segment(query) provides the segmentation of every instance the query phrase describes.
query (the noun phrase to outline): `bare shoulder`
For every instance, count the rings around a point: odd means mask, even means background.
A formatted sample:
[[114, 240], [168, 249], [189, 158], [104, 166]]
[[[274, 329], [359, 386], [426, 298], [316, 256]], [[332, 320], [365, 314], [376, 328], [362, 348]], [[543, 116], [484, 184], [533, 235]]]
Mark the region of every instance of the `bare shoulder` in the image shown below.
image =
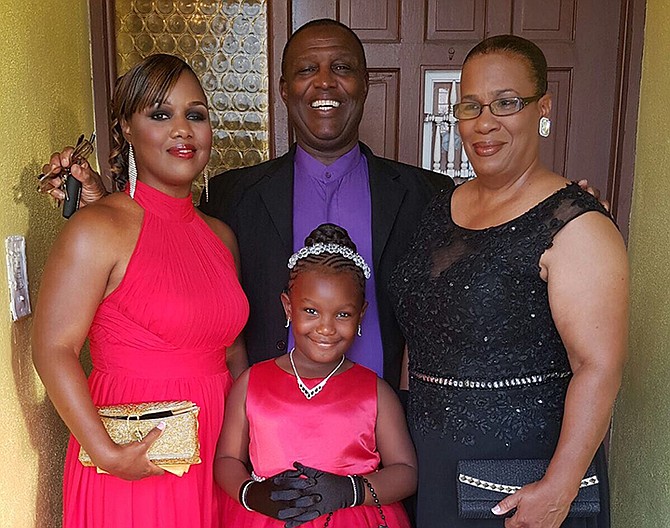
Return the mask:
[[195, 209], [197, 213], [210, 228], [222, 241], [232, 253], [236, 254], [237, 250], [237, 245], [236, 238], [233, 231], [228, 225], [221, 221], [204, 213], [198, 209]]
[[571, 182], [562, 176], [547, 169], [542, 168], [518, 188], [515, 215], [521, 214], [527, 211], [541, 203], [568, 186]]
[[549, 170], [543, 170], [539, 176], [538, 180], [549, 188], [559, 189], [571, 183], [571, 181], [563, 176], [557, 173], [553, 172]]
[[141, 227], [143, 212], [140, 206], [125, 195], [110, 195], [80, 210], [67, 221], [52, 247], [44, 274], [56, 274], [65, 269], [69, 270], [69, 275], [76, 278], [77, 287], [99, 291], [100, 299], [117, 285], [125, 271], [125, 266], [135, 246]]
[[397, 394], [395, 392], [388, 383], [383, 378], [377, 377], [377, 390], [378, 400], [380, 403], [396, 402], [400, 404]]
[[553, 244], [540, 258], [541, 276], [546, 280], [557, 271], [579, 269], [582, 276], [589, 270], [601, 275], [608, 270], [613, 273], [619, 274], [627, 274], [628, 261], [626, 248], [622, 236], [611, 218], [598, 211], [588, 211], [568, 222], [556, 235], [553, 240]]
[[60, 238], [73, 243], [84, 244], [93, 243], [98, 251], [103, 247], [118, 248], [118, 244], [128, 240], [135, 240], [141, 226], [143, 211], [139, 205], [123, 193], [114, 193], [101, 199], [97, 202], [79, 210], [64, 226]]
[[524, 186], [524, 192], [528, 196], [528, 200], [537, 204], [569, 185], [571, 182], [562, 176], [546, 169], [543, 169], [530, 180], [528, 185]]
[[[383, 458], [388, 462], [390, 456], [394, 456], [397, 447], [404, 445], [410, 450], [411, 443], [407, 429], [405, 412], [396, 393], [385, 380], [378, 378], [377, 383], [377, 418], [376, 429], [378, 436], [378, 442], [383, 442], [385, 446], [393, 446], [390, 453], [388, 449], [384, 450]], [[401, 443], [396, 444], [396, 441]]]
[[613, 250], [620, 250], [625, 252], [625, 244], [620, 233], [612, 219], [599, 211], [586, 211], [566, 224], [554, 237], [554, 246], [558, 248], [566, 246], [578, 247], [580, 251], [597, 252], [609, 247]]

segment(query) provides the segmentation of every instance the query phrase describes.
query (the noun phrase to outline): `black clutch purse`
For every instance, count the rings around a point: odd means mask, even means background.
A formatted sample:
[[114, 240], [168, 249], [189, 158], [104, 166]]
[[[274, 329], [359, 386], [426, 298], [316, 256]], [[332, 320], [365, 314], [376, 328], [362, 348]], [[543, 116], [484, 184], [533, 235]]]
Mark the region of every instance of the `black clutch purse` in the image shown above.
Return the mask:
[[[457, 496], [459, 517], [474, 519], [489, 519], [498, 518], [490, 509], [507, 496], [514, 493], [524, 485], [542, 479], [550, 461], [546, 459], [512, 459], [510, 460], [460, 460], [457, 465]], [[596, 475], [595, 466], [591, 464], [581, 484], [579, 492], [570, 509], [568, 517], [589, 517], [597, 515], [600, 511], [599, 481]]]

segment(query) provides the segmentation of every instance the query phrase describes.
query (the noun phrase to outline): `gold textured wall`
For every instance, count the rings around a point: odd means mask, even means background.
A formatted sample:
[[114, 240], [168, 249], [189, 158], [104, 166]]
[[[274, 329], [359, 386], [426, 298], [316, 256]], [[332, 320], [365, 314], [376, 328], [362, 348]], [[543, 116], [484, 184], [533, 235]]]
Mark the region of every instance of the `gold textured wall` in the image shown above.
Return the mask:
[[268, 90], [266, 0], [115, 0], [116, 45], [118, 74], [122, 74], [144, 57], [154, 53], [167, 53], [179, 56], [188, 62], [200, 79], [208, 99], [211, 123], [214, 132], [212, 156], [206, 170], [211, 176], [228, 169], [257, 164], [267, 159], [269, 154], [268, 131]]
[[624, 383], [614, 415], [611, 451], [611, 470], [614, 528], [657, 528], [670, 526], [670, 248], [670, 146], [668, 127], [670, 120], [670, 67], [668, 56], [670, 49], [670, 3], [666, 0], [647, 0], [647, 7], [637, 144], [636, 165], [629, 243], [632, 277], [632, 290], [630, 356], [624, 378]]
[[44, 390], [32, 367], [29, 341], [30, 317], [13, 324], [9, 312], [8, 292], [3, 240], [10, 235], [26, 236], [31, 300], [34, 306], [39, 280], [48, 251], [62, 223], [59, 211], [51, 209], [46, 199], [35, 192], [36, 176], [48, 155], [66, 142], [73, 142], [81, 132], [90, 133], [93, 125], [87, 0], [0, 0], [0, 120], [3, 137], [0, 161], [0, 228], [2, 253], [0, 279], [0, 400], [1, 404], [0, 447], [2, 466], [0, 473], [0, 528], [47, 528], [60, 526], [62, 467], [67, 436], [64, 426], [45, 397]]

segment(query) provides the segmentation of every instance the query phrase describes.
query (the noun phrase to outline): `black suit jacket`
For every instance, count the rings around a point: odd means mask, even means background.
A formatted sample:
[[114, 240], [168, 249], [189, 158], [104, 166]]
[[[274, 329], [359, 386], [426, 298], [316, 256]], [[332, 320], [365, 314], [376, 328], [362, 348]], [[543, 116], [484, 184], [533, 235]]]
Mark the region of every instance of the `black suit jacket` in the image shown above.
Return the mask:
[[[286, 155], [255, 166], [228, 171], [213, 178], [209, 184], [209, 202], [201, 201], [200, 208], [207, 214], [228, 223], [236, 235], [240, 250], [242, 274], [242, 285], [250, 303], [250, 316], [244, 333], [250, 364], [286, 353], [288, 335], [280, 295], [288, 281], [287, 260], [293, 252], [293, 201], [294, 145]], [[373, 262], [376, 281], [376, 292], [384, 355], [384, 377], [394, 388], [398, 388], [404, 339], [397, 323], [388, 293], [388, 281], [400, 256], [405, 252], [424, 208], [436, 191], [454, 185], [449, 177], [375, 156], [366, 145], [361, 144], [361, 150], [368, 162], [372, 211]]]

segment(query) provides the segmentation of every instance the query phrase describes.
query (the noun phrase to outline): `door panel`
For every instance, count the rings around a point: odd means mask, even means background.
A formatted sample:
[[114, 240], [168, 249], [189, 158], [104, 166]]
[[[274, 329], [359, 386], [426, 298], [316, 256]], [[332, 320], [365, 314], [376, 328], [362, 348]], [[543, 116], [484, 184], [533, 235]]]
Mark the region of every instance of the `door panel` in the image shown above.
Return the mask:
[[399, 111], [398, 105], [399, 97], [399, 70], [373, 70], [369, 72], [370, 78], [370, 86], [362, 120], [359, 130], [361, 135], [366, 137], [365, 143], [375, 152], [384, 152], [386, 157], [396, 159], [397, 154]]
[[575, 0], [524, 0], [515, 2], [512, 33], [534, 41], [538, 41], [547, 39], [571, 41], [574, 36], [574, 28]]
[[340, 20], [354, 30], [363, 41], [379, 41], [398, 42], [400, 38], [399, 15], [399, 8], [400, 0], [342, 0], [339, 4], [341, 16]]
[[292, 28], [291, 32], [311, 20], [323, 18], [329, 18], [342, 21], [338, 15], [340, 2], [336, 0], [317, 1], [311, 0], [285, 0], [288, 7], [288, 13]]
[[550, 115], [552, 123], [550, 136], [541, 140], [540, 155], [543, 162], [546, 166], [551, 167], [559, 174], [565, 174], [567, 163], [567, 139], [568, 131], [567, 120], [557, 118], [569, 114], [570, 104], [571, 70], [567, 69], [562, 70], [558, 69], [548, 71], [548, 90], [552, 95], [552, 109]]
[[445, 40], [481, 40], [485, 33], [485, 0], [457, 0], [450, 2], [445, 2], [438, 0], [427, 0], [427, 18], [426, 41]]

